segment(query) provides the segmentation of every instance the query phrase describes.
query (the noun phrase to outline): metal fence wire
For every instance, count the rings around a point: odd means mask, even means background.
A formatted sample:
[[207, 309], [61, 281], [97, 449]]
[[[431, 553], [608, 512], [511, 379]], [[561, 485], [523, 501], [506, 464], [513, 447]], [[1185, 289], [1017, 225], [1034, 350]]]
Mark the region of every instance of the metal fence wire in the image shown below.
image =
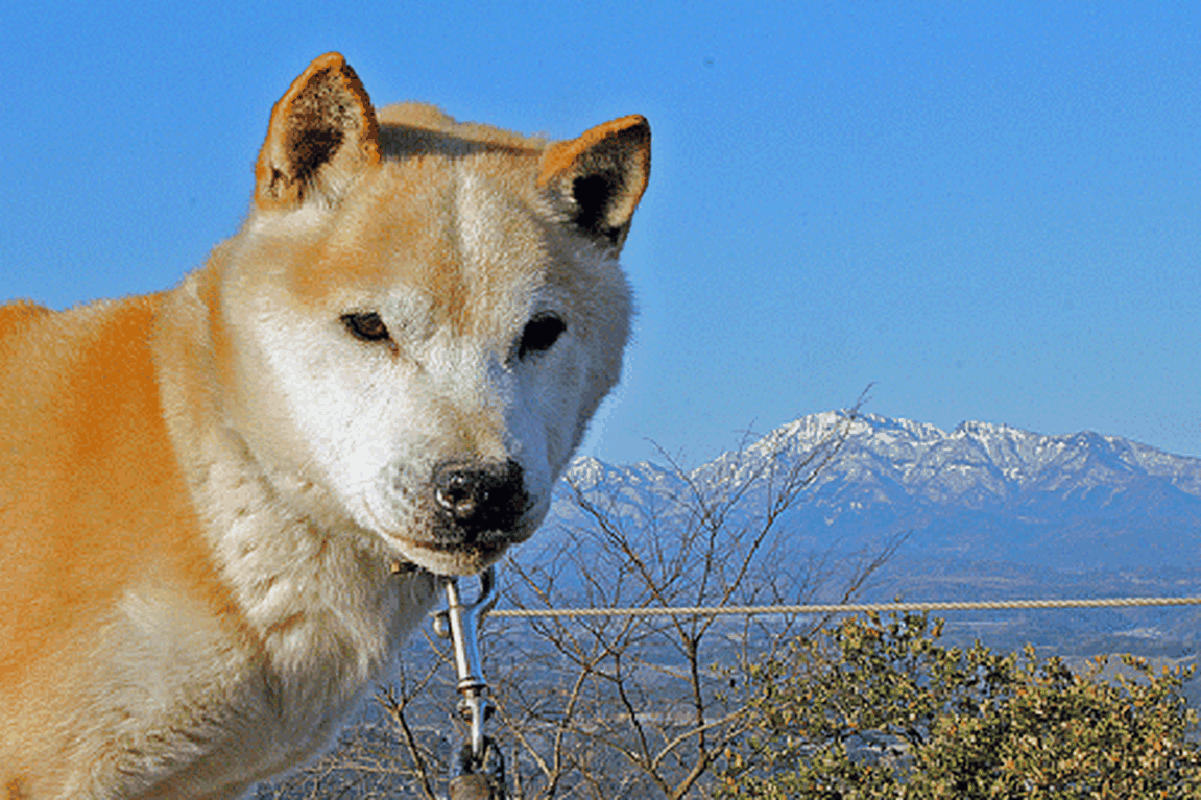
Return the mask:
[[865, 603], [790, 605], [664, 607], [646, 606], [641, 607], [538, 609], [495, 609], [488, 612], [489, 616], [522, 618], [541, 617], [652, 616], [699, 616], [789, 614], [813, 614], [873, 612], [980, 610], [1090, 608], [1191, 606], [1201, 605], [1201, 597], [1174, 597], [1166, 598], [1144, 597], [1134, 598], [1035, 600]]

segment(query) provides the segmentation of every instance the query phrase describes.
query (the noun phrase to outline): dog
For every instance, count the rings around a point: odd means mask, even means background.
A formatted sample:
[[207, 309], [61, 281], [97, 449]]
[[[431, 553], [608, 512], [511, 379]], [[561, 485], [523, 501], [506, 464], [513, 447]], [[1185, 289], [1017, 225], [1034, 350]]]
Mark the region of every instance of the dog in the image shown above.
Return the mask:
[[602, 399], [619, 379], [633, 301], [618, 258], [650, 173], [650, 130], [642, 116], [626, 116], [553, 144], [480, 124], [457, 123], [432, 106], [407, 103], [375, 110], [356, 74], [340, 54], [316, 58], [272, 109], [249, 214], [239, 232], [172, 290], [52, 312], [25, 300], [0, 307], [0, 608], [0, 796], [7, 798], [230, 798], [316, 755], [433, 602], [436, 577], [477, 573], [534, 532], [548, 509], [552, 488]]

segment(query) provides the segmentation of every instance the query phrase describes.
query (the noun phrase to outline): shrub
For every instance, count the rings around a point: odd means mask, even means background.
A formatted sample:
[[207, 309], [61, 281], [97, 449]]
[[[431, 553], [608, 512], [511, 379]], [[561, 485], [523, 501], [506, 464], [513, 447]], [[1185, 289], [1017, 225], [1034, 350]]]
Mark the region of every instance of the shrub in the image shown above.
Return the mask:
[[813, 636], [792, 641], [785, 655], [760, 662], [750, 673], [751, 732], [727, 750], [719, 772], [721, 797], [845, 799], [990, 798], [1201, 798], [1201, 751], [1185, 736], [1197, 723], [1196, 711], [1187, 708], [1179, 690], [1193, 668], [1155, 668], [1144, 659], [1098, 657], [1076, 672], [1058, 658], [1040, 659], [1029, 646], [1021, 655], [998, 656], [978, 643], [967, 649], [939, 647], [942, 620], [929, 621], [925, 614], [908, 614], [883, 622], [879, 615], [852, 617]]

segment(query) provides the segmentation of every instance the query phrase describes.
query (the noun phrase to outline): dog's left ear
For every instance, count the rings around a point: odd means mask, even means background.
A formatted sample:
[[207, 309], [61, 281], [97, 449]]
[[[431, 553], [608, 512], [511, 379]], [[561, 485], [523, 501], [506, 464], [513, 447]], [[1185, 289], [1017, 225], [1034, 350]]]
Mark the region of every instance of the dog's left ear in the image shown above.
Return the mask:
[[647, 186], [650, 168], [650, 129], [645, 117], [632, 115], [591, 128], [576, 139], [552, 144], [543, 155], [538, 183], [553, 193], [574, 224], [618, 248], [624, 243], [632, 216]]
[[255, 201], [260, 210], [297, 208], [312, 198], [332, 204], [348, 184], [369, 166], [379, 162], [377, 117], [370, 101], [357, 75], [339, 53], [328, 53], [313, 60], [305, 72], [293, 81], [288, 91], [273, 107], [266, 139], [257, 162]]

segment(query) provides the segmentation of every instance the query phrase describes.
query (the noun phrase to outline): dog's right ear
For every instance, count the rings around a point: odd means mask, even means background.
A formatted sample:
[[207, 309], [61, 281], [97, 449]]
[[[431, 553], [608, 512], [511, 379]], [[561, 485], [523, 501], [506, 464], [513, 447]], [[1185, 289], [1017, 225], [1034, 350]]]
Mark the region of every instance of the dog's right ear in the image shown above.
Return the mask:
[[357, 75], [339, 53], [328, 53], [313, 60], [305, 72], [293, 81], [288, 91], [273, 107], [266, 138], [256, 166], [255, 203], [262, 210], [284, 210], [298, 207], [311, 200], [332, 204], [346, 187], [366, 168], [379, 162], [378, 123], [373, 107]]

